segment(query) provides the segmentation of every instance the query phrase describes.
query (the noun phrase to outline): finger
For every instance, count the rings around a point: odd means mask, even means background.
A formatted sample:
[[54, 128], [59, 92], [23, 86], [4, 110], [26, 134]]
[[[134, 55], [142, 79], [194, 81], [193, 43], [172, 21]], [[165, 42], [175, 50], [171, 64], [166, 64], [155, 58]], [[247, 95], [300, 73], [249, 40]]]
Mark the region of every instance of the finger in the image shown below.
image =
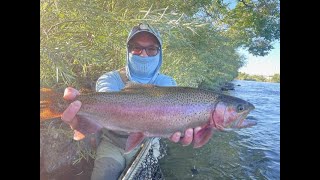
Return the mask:
[[64, 94], [63, 98], [67, 100], [72, 100], [78, 95], [80, 95], [79, 91], [71, 87], [67, 87], [64, 92]]
[[169, 138], [171, 141], [176, 143], [179, 142], [181, 136], [181, 132], [177, 132], [175, 133]]
[[76, 130], [74, 130], [74, 135], [73, 139], [78, 141], [79, 140], [86, 138], [85, 137], [85, 135], [80, 132]]
[[194, 131], [194, 137], [202, 128], [199, 126], [195, 128]]
[[77, 123], [77, 119], [75, 117], [76, 114], [79, 110], [81, 106], [81, 102], [80, 101], [76, 101], [72, 103], [71, 103], [63, 113], [61, 117], [62, 120], [67, 123], [72, 127], [76, 127]]
[[182, 145], [185, 146], [190, 145], [193, 139], [193, 130], [194, 129], [190, 128], [185, 131], [185, 135], [184, 136], [181, 140]]

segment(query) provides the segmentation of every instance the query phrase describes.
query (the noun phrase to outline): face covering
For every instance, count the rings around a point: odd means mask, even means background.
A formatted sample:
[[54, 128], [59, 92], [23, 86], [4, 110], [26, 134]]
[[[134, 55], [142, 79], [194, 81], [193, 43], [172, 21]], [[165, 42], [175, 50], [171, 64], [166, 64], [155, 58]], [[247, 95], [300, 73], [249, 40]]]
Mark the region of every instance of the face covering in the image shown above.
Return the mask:
[[131, 80], [141, 83], [149, 83], [150, 80], [154, 77], [157, 72], [160, 60], [159, 56], [160, 52], [158, 55], [150, 57], [142, 57], [138, 55], [133, 55], [130, 53], [129, 52], [128, 59], [128, 66], [130, 73], [131, 76]]

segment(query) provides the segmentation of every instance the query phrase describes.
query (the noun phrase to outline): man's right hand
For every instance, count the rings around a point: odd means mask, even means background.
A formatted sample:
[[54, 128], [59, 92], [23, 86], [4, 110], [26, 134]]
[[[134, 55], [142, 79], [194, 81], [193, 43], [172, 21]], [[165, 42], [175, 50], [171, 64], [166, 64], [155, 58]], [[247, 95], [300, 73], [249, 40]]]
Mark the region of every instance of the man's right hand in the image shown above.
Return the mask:
[[[62, 121], [63, 121], [71, 126], [70, 127], [74, 130], [74, 138], [75, 140], [79, 140], [84, 139], [85, 135], [99, 132], [102, 128], [102, 126], [98, 124], [94, 121], [89, 119], [81, 120], [83, 119], [78, 119], [76, 115], [80, 109], [81, 105], [82, 105], [80, 101], [76, 100], [76, 101], [72, 102], [63, 113], [61, 117]], [[71, 87], [69, 87], [65, 89], [63, 98], [67, 100], [71, 101], [75, 99], [77, 95], [80, 95], [79, 91]]]
[[[76, 114], [79, 110], [81, 106], [81, 102], [79, 101], [75, 101], [71, 103], [63, 113], [61, 117], [61, 118], [65, 123], [69, 124], [72, 129], [76, 130], [78, 124], [78, 120], [76, 116]], [[63, 98], [67, 100], [71, 100], [75, 99], [77, 95], [80, 95], [79, 91], [73, 88], [69, 87], [65, 89]]]

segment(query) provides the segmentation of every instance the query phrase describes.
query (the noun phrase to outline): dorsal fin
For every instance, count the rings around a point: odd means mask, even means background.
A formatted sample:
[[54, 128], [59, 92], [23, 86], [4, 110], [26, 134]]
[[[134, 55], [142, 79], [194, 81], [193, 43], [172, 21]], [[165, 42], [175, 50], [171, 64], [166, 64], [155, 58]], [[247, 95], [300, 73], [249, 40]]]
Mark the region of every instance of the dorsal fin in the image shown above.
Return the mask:
[[156, 87], [155, 85], [151, 84], [143, 84], [131, 82], [127, 82], [126, 87], [125, 85], [124, 90], [127, 89], [135, 89], [148, 88], [152, 88]]

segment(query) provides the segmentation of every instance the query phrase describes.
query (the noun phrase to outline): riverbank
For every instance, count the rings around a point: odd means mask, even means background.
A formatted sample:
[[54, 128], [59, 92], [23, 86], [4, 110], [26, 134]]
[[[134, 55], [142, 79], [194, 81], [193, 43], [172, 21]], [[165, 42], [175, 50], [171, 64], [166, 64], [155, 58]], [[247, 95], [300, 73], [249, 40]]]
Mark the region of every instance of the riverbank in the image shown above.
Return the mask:
[[239, 72], [238, 77], [237, 75], [236, 80], [243, 80], [250, 81], [265, 82], [269, 82], [280, 83], [280, 74], [276, 74], [267, 76], [261, 75], [250, 75], [245, 73]]

